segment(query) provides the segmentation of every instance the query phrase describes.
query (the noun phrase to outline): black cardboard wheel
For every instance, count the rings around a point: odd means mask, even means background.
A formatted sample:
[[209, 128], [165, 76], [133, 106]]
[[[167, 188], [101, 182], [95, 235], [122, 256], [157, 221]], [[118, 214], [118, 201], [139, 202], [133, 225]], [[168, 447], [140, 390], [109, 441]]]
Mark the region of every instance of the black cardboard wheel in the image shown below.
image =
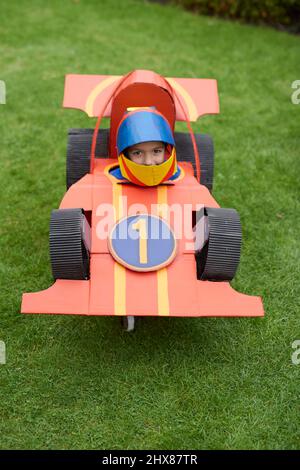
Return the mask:
[[82, 209], [63, 209], [53, 210], [51, 214], [49, 240], [50, 256], [52, 272], [54, 279], [68, 279], [81, 280], [88, 279], [89, 275], [89, 253], [83, 241], [83, 223], [84, 213]]
[[[73, 184], [90, 172], [90, 157], [93, 134], [94, 130], [92, 129], [69, 129], [68, 134], [66, 168], [66, 182], [67, 190]], [[98, 133], [96, 147], [96, 157], [108, 157], [108, 147], [109, 129], [101, 129]]]
[[196, 254], [197, 270], [197, 278], [201, 280], [226, 281], [231, 281], [235, 276], [239, 263], [240, 259], [242, 236], [240, 218], [238, 212], [233, 209], [211, 208], [205, 208], [205, 212], [208, 217], [209, 225], [209, 236], [208, 241], [200, 253]]
[[[213, 140], [208, 134], [194, 134], [199, 155], [200, 161], [200, 183], [208, 188], [211, 193], [213, 187], [214, 165], [214, 151]], [[196, 175], [196, 165], [194, 151], [191, 138], [189, 133], [179, 132], [175, 132], [174, 136], [175, 138], [177, 160], [180, 161], [190, 162], [193, 166], [195, 177]]]

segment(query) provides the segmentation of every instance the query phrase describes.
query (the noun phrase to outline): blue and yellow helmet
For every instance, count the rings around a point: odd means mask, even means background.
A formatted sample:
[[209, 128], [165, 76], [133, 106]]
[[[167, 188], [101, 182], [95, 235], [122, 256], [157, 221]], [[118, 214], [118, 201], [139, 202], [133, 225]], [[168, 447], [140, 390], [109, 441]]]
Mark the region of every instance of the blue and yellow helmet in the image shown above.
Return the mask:
[[[154, 108], [127, 108], [129, 109], [120, 122], [117, 132], [117, 144], [118, 158], [121, 172], [123, 177], [136, 184], [142, 186], [154, 186], [168, 180], [177, 170], [176, 154], [174, 137], [169, 124], [165, 117]], [[165, 161], [158, 165], [146, 165], [138, 164], [126, 157], [124, 153], [128, 147], [141, 143], [156, 141], [163, 142], [168, 150], [165, 154]]]

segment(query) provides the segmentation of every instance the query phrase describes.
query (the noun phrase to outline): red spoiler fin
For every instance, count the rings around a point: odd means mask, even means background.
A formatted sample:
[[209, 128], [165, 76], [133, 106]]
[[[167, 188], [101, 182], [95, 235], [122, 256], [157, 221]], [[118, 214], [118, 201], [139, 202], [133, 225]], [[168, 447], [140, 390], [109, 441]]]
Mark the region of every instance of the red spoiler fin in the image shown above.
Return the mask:
[[[100, 106], [103, 101], [106, 101], [113, 92], [122, 76], [110, 75], [85, 75], [71, 74], [66, 76], [63, 107], [68, 108], [80, 109], [85, 112], [89, 117], [98, 117]], [[217, 85], [217, 81], [213, 79], [181, 78], [165, 78], [174, 91], [179, 95], [190, 121], [195, 121], [201, 116], [208, 114], [219, 114], [219, 103]], [[175, 93], [176, 120], [181, 121], [186, 120]], [[111, 111], [111, 102], [105, 111], [104, 116], [109, 118]], [[138, 74], [140, 83], [144, 80], [142, 71]]]

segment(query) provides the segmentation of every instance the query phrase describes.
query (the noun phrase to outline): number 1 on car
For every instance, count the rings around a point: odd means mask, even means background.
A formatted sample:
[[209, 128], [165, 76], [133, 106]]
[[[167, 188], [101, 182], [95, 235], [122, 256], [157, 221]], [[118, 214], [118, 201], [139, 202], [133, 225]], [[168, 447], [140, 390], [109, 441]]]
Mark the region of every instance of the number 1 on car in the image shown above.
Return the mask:
[[131, 225], [133, 229], [138, 231], [139, 233], [139, 255], [140, 263], [145, 265], [148, 261], [147, 250], [147, 230], [146, 219], [142, 218], [141, 218], [135, 223]]

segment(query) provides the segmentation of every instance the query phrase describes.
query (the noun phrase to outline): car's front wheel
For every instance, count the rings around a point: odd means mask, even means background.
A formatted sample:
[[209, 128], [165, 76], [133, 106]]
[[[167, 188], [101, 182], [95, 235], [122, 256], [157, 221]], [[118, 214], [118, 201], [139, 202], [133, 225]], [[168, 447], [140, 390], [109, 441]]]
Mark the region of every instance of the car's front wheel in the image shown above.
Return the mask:
[[208, 237], [206, 242], [196, 254], [197, 276], [198, 280], [231, 281], [234, 277], [238, 267], [240, 259], [242, 237], [242, 233], [240, 219], [238, 212], [234, 209], [212, 208], [204, 208], [204, 212], [203, 216], [206, 220]]
[[54, 279], [66, 279], [83, 280], [89, 278], [90, 248], [90, 227], [84, 213], [83, 209], [79, 208], [73, 209], [63, 209], [53, 210], [51, 214], [50, 225], [49, 243], [52, 272]]

